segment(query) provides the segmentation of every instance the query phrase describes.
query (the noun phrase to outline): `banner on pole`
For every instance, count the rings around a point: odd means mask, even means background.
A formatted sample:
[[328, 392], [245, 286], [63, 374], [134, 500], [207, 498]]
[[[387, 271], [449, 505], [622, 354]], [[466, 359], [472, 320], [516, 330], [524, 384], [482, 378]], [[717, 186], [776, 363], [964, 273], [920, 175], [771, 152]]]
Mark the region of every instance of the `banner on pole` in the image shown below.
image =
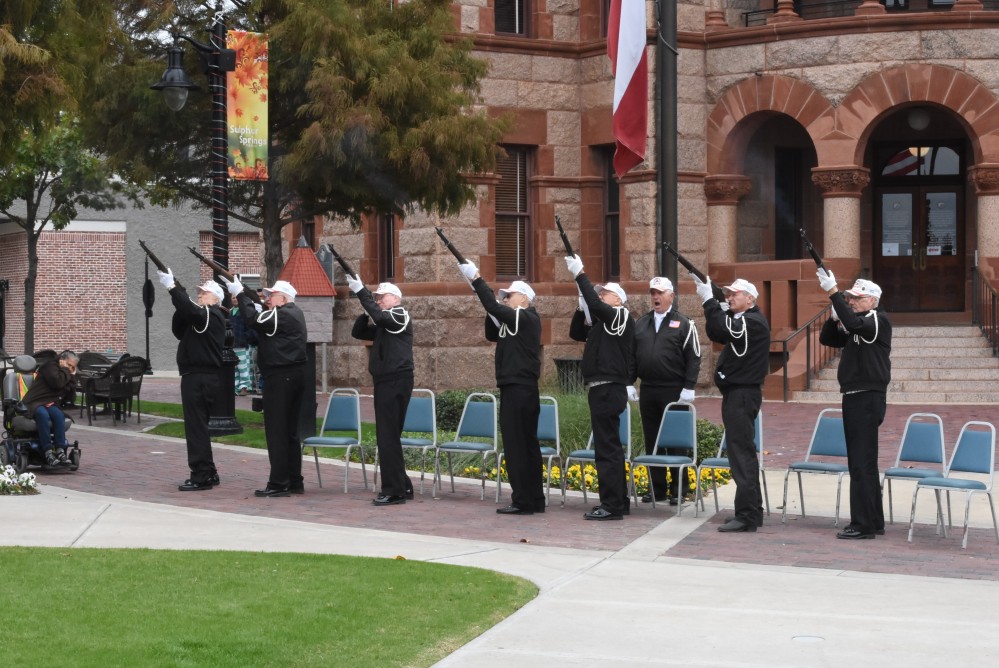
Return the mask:
[[227, 35], [227, 47], [236, 51], [236, 67], [234, 72], [227, 73], [228, 174], [231, 178], [239, 180], [268, 180], [268, 38], [266, 34], [235, 30], [228, 30]]

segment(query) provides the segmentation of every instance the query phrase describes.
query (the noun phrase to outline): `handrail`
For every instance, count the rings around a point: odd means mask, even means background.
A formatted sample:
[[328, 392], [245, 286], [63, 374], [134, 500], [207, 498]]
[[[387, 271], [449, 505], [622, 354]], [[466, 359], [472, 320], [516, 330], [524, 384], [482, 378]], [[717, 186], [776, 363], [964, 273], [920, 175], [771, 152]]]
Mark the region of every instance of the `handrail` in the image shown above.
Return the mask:
[[[818, 345], [818, 334], [825, 322], [830, 319], [832, 307], [831, 303], [807, 322], [784, 339], [771, 342], [780, 343], [782, 347], [783, 385], [783, 401], [788, 402], [790, 389], [789, 384], [788, 369], [790, 358], [790, 351], [796, 348], [801, 343], [791, 346], [791, 342], [804, 334], [806, 350], [805, 391], [809, 391], [812, 378], [832, 360], [837, 353], [837, 349]], [[813, 338], [817, 342], [813, 348]]]
[[999, 356], [999, 294], [982, 273], [980, 266], [975, 266], [972, 276], [973, 280], [972, 293], [972, 323], [978, 325], [984, 335], [991, 345], [993, 356]]

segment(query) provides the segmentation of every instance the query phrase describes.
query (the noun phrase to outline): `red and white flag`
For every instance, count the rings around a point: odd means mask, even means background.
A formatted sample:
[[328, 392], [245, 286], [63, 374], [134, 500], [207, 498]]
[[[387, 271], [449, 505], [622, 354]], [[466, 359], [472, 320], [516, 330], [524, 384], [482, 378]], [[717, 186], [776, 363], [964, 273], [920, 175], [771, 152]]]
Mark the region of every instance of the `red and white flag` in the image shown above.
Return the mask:
[[619, 178], [645, 159], [648, 116], [648, 70], [646, 52], [646, 2], [642, 0], [611, 0], [608, 30], [608, 52], [615, 77], [612, 130], [616, 143], [614, 162], [615, 171]]

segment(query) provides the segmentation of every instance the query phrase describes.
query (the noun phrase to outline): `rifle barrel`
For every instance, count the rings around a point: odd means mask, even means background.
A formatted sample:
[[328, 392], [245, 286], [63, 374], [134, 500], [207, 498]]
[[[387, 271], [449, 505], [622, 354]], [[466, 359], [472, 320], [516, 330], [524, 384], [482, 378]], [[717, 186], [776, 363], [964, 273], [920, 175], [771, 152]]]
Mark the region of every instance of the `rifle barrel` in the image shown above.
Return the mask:
[[575, 256], [575, 252], [560, 221], [560, 216], [556, 215], [555, 218], [555, 222], [559, 232], [562, 241], [566, 251], [569, 256]]
[[[157, 257], [155, 253], [148, 248], [143, 240], [139, 240], [139, 244], [142, 249], [157, 268], [161, 272], [165, 273], [169, 271], [168, 267]], [[182, 284], [174, 278], [175, 286], [183, 289]]]
[[435, 230], [447, 249], [451, 252], [460, 265], [466, 263], [466, 260], [462, 253], [456, 249], [454, 245], [445, 235], [441, 227], [435, 227]]
[[[667, 242], [663, 241], [663, 245], [667, 251], [671, 253], [684, 268], [703, 283], [707, 283], [707, 278], [705, 274], [697, 268], [687, 259]], [[719, 301], [725, 300], [724, 291], [712, 281], [710, 284], [712, 291], [712, 296]]]

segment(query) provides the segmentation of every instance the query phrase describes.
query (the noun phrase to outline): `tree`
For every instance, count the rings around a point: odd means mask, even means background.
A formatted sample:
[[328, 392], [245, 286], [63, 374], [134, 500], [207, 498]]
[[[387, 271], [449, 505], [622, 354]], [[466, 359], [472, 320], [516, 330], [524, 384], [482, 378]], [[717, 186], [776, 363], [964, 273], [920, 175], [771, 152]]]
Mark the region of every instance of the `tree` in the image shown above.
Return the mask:
[[[229, 27], [270, 33], [269, 79], [270, 182], [233, 182], [230, 192], [230, 215], [263, 229], [267, 272], [272, 280], [282, 265], [280, 228], [291, 221], [320, 214], [350, 218], [356, 225], [367, 212], [407, 214], [417, 208], [445, 215], [455, 214], [475, 196], [465, 176], [491, 170], [505, 122], [477, 109], [479, 80], [486, 74], [486, 63], [471, 56], [471, 43], [454, 35], [450, 0], [415, 0], [395, 6], [384, 0], [255, 0], [239, 4], [228, 16]], [[172, 115], [147, 87], [162, 75], [165, 31], [176, 31], [206, 41], [199, 33], [211, 24], [211, 8], [192, 0], [157, 2], [133, 0], [119, 11], [120, 32], [112, 41], [116, 56], [102, 67], [88, 102], [87, 140], [104, 150], [115, 169], [144, 185], [154, 203], [188, 199], [208, 205], [209, 100], [206, 95], [191, 95], [190, 108]], [[196, 82], [202, 75], [192, 71], [189, 76]]]

